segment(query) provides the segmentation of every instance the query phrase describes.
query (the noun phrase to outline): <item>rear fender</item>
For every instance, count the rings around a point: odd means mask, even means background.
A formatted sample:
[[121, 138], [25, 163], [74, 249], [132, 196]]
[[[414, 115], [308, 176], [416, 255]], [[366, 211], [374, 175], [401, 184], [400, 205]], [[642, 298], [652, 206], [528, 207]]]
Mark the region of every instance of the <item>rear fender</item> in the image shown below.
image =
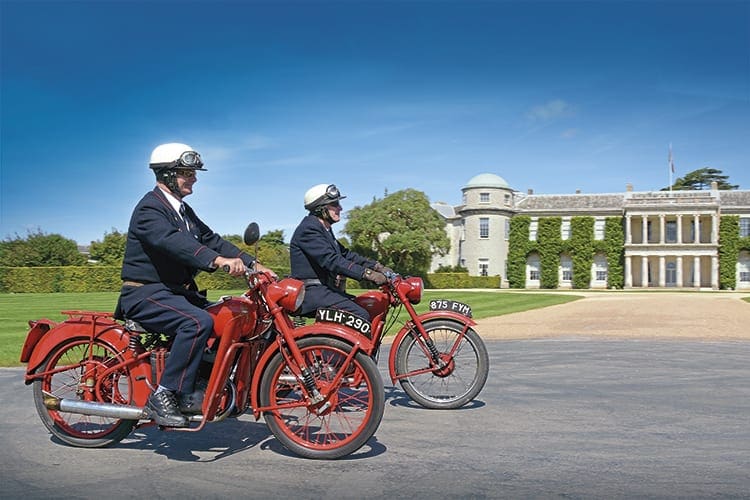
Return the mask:
[[[472, 318], [450, 311], [440, 310], [438, 311], [431, 311], [418, 315], [416, 320], [426, 327], [429, 322], [437, 320], [446, 320], [453, 321], [461, 325], [463, 332], [477, 324]], [[389, 374], [393, 383], [397, 382], [396, 375], [395, 362], [398, 348], [407, 334], [416, 328], [414, 321], [407, 321], [402, 328], [396, 335], [391, 345], [388, 361]]]
[[[293, 337], [295, 341], [307, 337], [314, 336], [335, 338], [350, 344], [359, 350], [363, 351], [369, 355], [374, 350], [374, 345], [372, 341], [365, 336], [347, 327], [333, 323], [323, 323], [319, 322], [293, 329]], [[260, 407], [259, 401], [260, 383], [263, 375], [270, 360], [279, 350], [279, 346], [278, 342], [274, 342], [263, 354], [259, 360], [253, 374], [251, 385], [251, 403], [256, 419], [260, 416], [254, 409]]]
[[109, 319], [103, 318], [98, 318], [94, 321], [88, 318], [71, 318], [61, 323], [57, 323], [47, 320], [40, 320], [33, 325], [28, 335], [22, 351], [21, 362], [28, 362], [25, 378], [26, 385], [34, 380], [34, 374], [39, 368], [47, 357], [61, 344], [75, 338], [99, 339], [108, 344], [118, 351], [126, 349], [128, 345], [129, 337], [124, 331], [121, 325]]

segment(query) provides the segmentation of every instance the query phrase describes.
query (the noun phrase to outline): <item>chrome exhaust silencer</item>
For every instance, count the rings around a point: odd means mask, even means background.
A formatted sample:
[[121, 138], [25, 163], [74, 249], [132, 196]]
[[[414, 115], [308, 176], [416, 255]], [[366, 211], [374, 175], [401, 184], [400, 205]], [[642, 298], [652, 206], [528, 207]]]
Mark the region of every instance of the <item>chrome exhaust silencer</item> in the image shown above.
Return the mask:
[[45, 407], [52, 410], [70, 413], [130, 420], [150, 419], [150, 415], [144, 408], [128, 405], [123, 405], [99, 402], [92, 402], [69, 399], [61, 399], [49, 394], [45, 394], [43, 400]]

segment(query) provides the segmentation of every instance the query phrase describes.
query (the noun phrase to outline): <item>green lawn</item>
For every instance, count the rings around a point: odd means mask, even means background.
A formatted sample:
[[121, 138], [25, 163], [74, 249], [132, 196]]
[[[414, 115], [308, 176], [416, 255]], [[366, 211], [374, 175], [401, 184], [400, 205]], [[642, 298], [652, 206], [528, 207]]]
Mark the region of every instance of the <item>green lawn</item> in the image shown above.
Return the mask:
[[[0, 294], [0, 366], [18, 366], [20, 353], [28, 328], [28, 321], [44, 318], [60, 322], [67, 317], [59, 313], [63, 310], [113, 311], [119, 294], [115, 292], [100, 292], [102, 293]], [[582, 297], [575, 295], [559, 294], [502, 292], [494, 291], [432, 291], [426, 290], [422, 301], [417, 307], [418, 312], [427, 311], [430, 298], [442, 298], [460, 301], [470, 305], [475, 319], [483, 318], [543, 307], [575, 300]], [[209, 293], [209, 299], [214, 300], [223, 295], [238, 294], [242, 291], [217, 290]], [[399, 320], [403, 320], [407, 317], [403, 312]], [[356, 295], [358, 290], [349, 290]]]

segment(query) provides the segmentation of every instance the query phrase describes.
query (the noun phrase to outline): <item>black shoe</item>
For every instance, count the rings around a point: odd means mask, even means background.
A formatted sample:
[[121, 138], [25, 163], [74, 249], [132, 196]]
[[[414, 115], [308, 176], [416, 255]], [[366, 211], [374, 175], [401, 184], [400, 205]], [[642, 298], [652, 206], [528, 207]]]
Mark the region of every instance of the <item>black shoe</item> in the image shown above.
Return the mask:
[[184, 427], [188, 426], [188, 420], [180, 411], [174, 393], [167, 391], [160, 392], [151, 394], [147, 400], [146, 407], [154, 421], [160, 426], [169, 427]]
[[197, 388], [194, 392], [187, 394], [180, 394], [178, 397], [179, 410], [184, 414], [198, 414], [202, 413], [202, 408], [205, 392]]

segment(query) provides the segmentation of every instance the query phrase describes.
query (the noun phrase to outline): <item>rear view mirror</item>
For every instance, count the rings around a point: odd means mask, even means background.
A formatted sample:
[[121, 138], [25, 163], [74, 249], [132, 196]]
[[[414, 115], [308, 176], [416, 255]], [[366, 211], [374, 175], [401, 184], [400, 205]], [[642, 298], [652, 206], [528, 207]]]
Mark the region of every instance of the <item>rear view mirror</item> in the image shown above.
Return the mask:
[[243, 242], [247, 245], [253, 245], [259, 241], [260, 237], [260, 232], [258, 224], [255, 222], [251, 222], [247, 227], [244, 233], [243, 238]]

